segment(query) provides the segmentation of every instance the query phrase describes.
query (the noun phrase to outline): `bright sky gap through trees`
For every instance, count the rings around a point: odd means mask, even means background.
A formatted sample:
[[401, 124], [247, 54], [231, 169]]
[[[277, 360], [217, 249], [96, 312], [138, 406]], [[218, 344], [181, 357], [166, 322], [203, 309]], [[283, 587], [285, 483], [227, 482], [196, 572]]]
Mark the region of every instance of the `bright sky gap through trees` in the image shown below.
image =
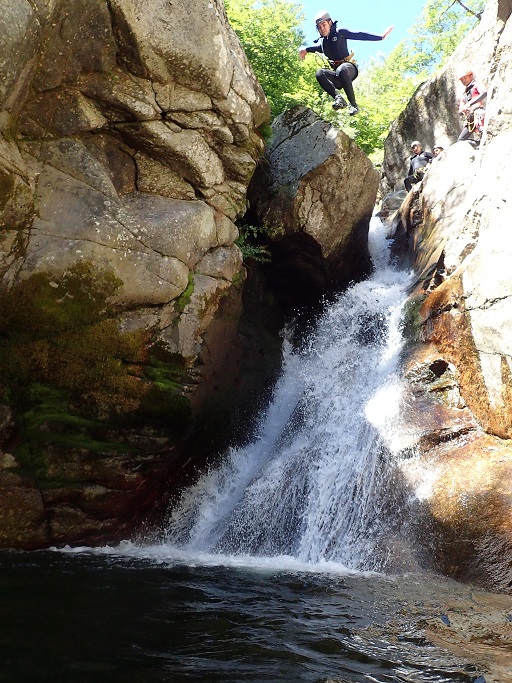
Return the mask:
[[[346, 7], [326, 4], [321, 0], [309, 0], [299, 3], [289, 0], [225, 0], [229, 20], [238, 35], [253, 69], [267, 96], [273, 117], [293, 106], [300, 105], [308, 107], [346, 133], [378, 164], [382, 159], [383, 147], [390, 125], [405, 107], [415, 89], [439, 68], [476, 23], [478, 14], [485, 7], [485, 0], [413, 0], [406, 4], [393, 0], [384, 3], [372, 0]], [[349, 41], [349, 49], [354, 51], [361, 72], [354, 86], [360, 113], [350, 119], [346, 110], [333, 111], [331, 97], [320, 89], [315, 77], [316, 70], [323, 66], [319, 54], [309, 55], [302, 63], [297, 54], [301, 47], [312, 44], [317, 35], [313, 17], [321, 10], [327, 10], [342, 28], [381, 35], [390, 24], [396, 26], [384, 42]]]
[[304, 9], [306, 17], [301, 28], [306, 36], [306, 44], [310, 45], [318, 35], [314, 23], [314, 17], [319, 10], [326, 9], [334, 20], [338, 20], [338, 26], [357, 32], [362, 31], [370, 33], [381, 34], [387, 26], [393, 25], [394, 29], [384, 43], [353, 42], [350, 47], [354, 50], [357, 61], [363, 65], [372, 57], [382, 54], [387, 56], [400, 41], [407, 38], [408, 30], [419, 16], [425, 4], [425, 0], [409, 0], [405, 2], [401, 0], [370, 0], [348, 4], [337, 1], [304, 0], [299, 3]]

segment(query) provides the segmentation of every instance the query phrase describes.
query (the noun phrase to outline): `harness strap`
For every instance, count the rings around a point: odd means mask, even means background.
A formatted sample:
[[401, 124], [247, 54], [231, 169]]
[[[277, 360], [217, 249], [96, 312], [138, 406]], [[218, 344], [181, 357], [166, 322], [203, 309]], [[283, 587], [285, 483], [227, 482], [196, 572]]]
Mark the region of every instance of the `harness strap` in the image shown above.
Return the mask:
[[341, 60], [333, 61], [335, 60], [329, 60], [329, 62], [332, 68], [336, 69], [343, 63], [351, 63], [355, 65], [356, 65], [354, 57], [354, 51], [351, 51], [351, 52], [348, 56]]
[[483, 125], [484, 113], [485, 109], [482, 107], [477, 107], [477, 108], [465, 115], [465, 125], [470, 133], [474, 132], [475, 129], [480, 127]]

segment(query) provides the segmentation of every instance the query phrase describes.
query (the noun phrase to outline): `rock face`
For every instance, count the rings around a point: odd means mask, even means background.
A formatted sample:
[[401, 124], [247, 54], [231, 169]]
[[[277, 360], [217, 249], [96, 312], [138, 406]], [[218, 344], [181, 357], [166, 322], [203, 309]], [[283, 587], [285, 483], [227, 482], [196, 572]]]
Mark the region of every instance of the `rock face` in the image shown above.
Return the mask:
[[297, 107], [277, 117], [272, 124], [272, 137], [266, 150], [264, 163], [254, 178], [249, 191], [252, 206], [260, 223], [274, 229], [272, 249], [274, 255], [273, 264], [282, 289], [302, 283], [301, 293], [308, 289], [323, 290], [330, 284], [345, 284], [354, 279], [360, 279], [370, 268], [367, 241], [369, 219], [373, 211], [379, 182], [379, 174], [368, 158], [349, 137], [318, 117], [306, 107]]
[[268, 106], [220, 2], [149, 0], [142, 6], [134, 0], [56, 0], [49, 3], [16, 0], [2, 3], [0, 81], [0, 306], [2, 314], [0, 360], [1, 396], [6, 416], [0, 428], [0, 518], [0, 546], [37, 547], [63, 542], [94, 542], [125, 535], [161, 493], [161, 485], [172, 466], [172, 441], [208, 397], [230, 380], [244, 275], [234, 220], [245, 211], [247, 186], [264, 145], [256, 129], [269, 119]]
[[[497, 0], [488, 3], [482, 23], [491, 28], [484, 42], [494, 38], [492, 58], [487, 66], [490, 74], [486, 129], [478, 151], [465, 142], [456, 143], [435, 160], [421, 184], [415, 187], [402, 208], [402, 220], [414, 258], [416, 277], [415, 289], [409, 305], [409, 330], [415, 342], [411, 344], [403, 374], [409, 387], [407, 419], [415, 425], [416, 443], [424, 472], [430, 473], [430, 491], [424, 503], [435, 540], [435, 564], [449, 574], [508, 591], [512, 590], [512, 286], [510, 271], [512, 256], [509, 153], [512, 149], [511, 89], [512, 5]], [[480, 27], [473, 42], [480, 44]]]
[[404, 189], [403, 182], [409, 166], [410, 142], [417, 139], [422, 142], [424, 149], [431, 151], [436, 144], [446, 148], [456, 141], [462, 129], [462, 125], [458, 112], [458, 102], [463, 90], [459, 77], [461, 71], [465, 66], [473, 69], [479, 81], [486, 83], [489, 91], [493, 79], [496, 54], [507, 17], [508, 10], [506, 0], [499, 3], [492, 0], [479, 23], [458, 47], [445, 66], [435, 77], [420, 86], [403, 111], [392, 125], [385, 143], [385, 155], [383, 167], [384, 182], [381, 184], [383, 193]]

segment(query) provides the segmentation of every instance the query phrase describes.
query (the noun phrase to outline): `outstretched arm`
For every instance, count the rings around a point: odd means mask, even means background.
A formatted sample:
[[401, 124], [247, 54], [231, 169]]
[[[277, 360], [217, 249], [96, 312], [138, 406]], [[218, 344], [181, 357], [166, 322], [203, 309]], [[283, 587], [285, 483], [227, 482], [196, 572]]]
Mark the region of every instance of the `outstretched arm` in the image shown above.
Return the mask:
[[303, 48], [299, 50], [299, 55], [301, 60], [305, 59], [306, 55], [309, 53], [322, 52], [322, 49], [320, 45], [316, 45], [318, 46], [310, 46], [306, 48]]
[[346, 29], [341, 29], [337, 32], [342, 35], [342, 37], [349, 39], [365, 41], [380, 41], [385, 39], [393, 29], [395, 27], [391, 26], [386, 28], [383, 35], [371, 34], [364, 32], [353, 32]]

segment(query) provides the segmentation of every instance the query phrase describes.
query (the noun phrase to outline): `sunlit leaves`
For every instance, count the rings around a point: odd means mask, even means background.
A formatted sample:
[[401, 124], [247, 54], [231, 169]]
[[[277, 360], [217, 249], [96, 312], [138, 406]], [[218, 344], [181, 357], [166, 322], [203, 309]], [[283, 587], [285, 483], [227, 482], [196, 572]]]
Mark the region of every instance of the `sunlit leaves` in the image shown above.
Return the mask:
[[425, 69], [431, 71], [443, 64], [467, 34], [475, 25], [485, 5], [485, 0], [465, 0], [461, 3], [457, 0], [427, 0], [421, 15], [410, 30], [411, 37], [406, 41], [407, 70], [418, 73]]
[[298, 56], [298, 51], [304, 40], [304, 34], [299, 28], [305, 16], [300, 6], [286, 0], [226, 0], [226, 9], [230, 23], [240, 39], [245, 52], [270, 104], [272, 116], [276, 116], [290, 105], [293, 101], [297, 82], [300, 76], [300, 62]]
[[304, 17], [302, 6], [286, 0], [227, 0], [226, 6], [230, 22], [238, 35], [255, 73], [269, 101], [273, 118], [291, 106], [298, 104], [309, 107], [324, 119], [331, 122], [354, 138], [361, 148], [376, 161], [382, 153], [384, 140], [393, 121], [405, 107], [417, 87], [442, 65], [475, 24], [485, 4], [485, 0], [427, 0], [421, 15], [409, 32], [409, 37], [399, 43], [387, 58], [376, 57], [362, 70], [354, 85], [360, 113], [351, 119], [344, 110], [336, 112], [332, 108], [332, 100], [317, 84], [315, 73], [321, 66], [316, 55], [310, 55], [301, 63], [297, 53], [303, 42], [304, 36], [300, 27]]

